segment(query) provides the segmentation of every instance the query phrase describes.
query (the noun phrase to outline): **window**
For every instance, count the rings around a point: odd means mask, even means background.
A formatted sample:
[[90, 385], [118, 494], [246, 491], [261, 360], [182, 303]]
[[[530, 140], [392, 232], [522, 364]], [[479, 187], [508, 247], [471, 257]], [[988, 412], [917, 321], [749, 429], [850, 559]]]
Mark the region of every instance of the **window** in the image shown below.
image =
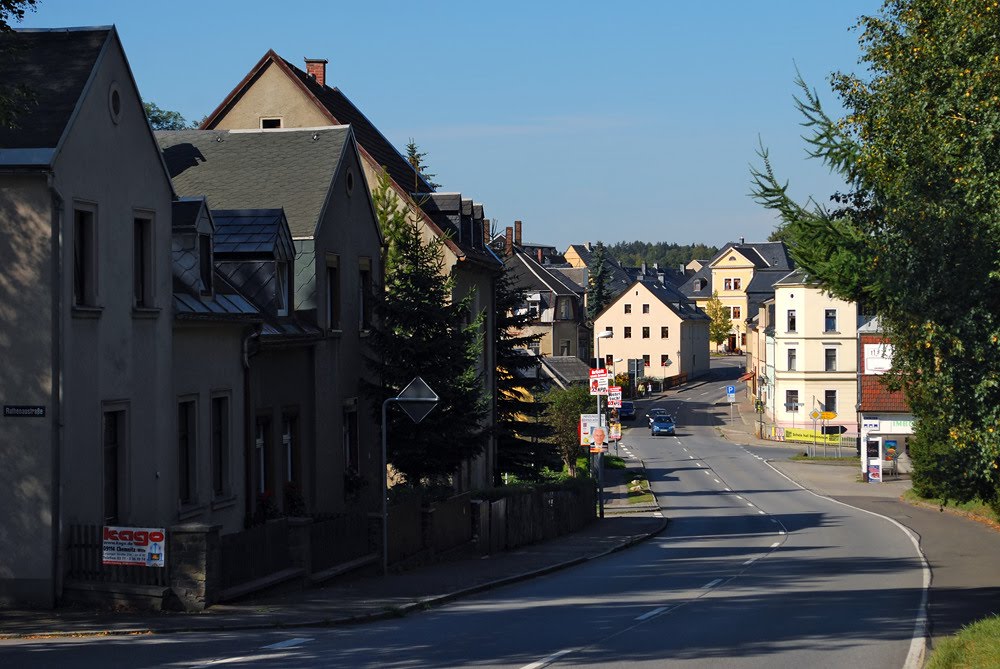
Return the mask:
[[647, 353], [642, 356], [644, 366], [649, 368], [650, 364], [650, 357]]
[[572, 298], [566, 297], [559, 297], [557, 301], [558, 309], [558, 318], [561, 320], [572, 320], [573, 318]]
[[260, 129], [278, 129], [282, 128], [282, 118], [260, 118]]
[[624, 304], [624, 313], [626, 314], [630, 314], [632, 310], [631, 308], [631, 304]]
[[613, 334], [613, 326], [606, 326], [605, 331]]
[[787, 351], [787, 371], [796, 371], [797, 367], [797, 349], [793, 348], [789, 348]]
[[103, 520], [105, 525], [117, 525], [121, 518], [122, 501], [120, 492], [122, 487], [121, 475], [123, 471], [122, 462], [125, 450], [124, 446], [126, 423], [124, 410], [104, 411], [102, 428], [103, 432]]
[[837, 309], [826, 309], [824, 313], [824, 332], [837, 332]]
[[793, 309], [787, 311], [787, 332], [796, 332], [796, 311]]
[[327, 328], [330, 330], [339, 330], [341, 326], [340, 323], [341, 308], [340, 291], [339, 256], [328, 254], [326, 258], [326, 316]]
[[669, 338], [669, 327], [667, 326], [661, 326], [661, 338], [664, 339]]
[[645, 314], [649, 314], [650, 312], [650, 305], [648, 304], [643, 304], [642, 307], [642, 313]]
[[837, 390], [824, 390], [824, 411], [837, 412]]
[[358, 415], [355, 407], [345, 409], [343, 419], [345, 468], [347, 472], [352, 472], [356, 474], [360, 472], [360, 456], [358, 422]]
[[740, 290], [741, 288], [741, 279], [739, 278], [734, 278], [733, 281], [733, 290]]
[[152, 292], [153, 280], [152, 266], [153, 262], [152, 241], [152, 220], [148, 218], [138, 218], [133, 219], [133, 306], [140, 308], [151, 308], [153, 304], [153, 296]]
[[277, 262], [275, 276], [276, 280], [275, 297], [275, 303], [278, 316], [287, 316], [289, 312], [289, 284], [288, 263], [282, 262]]
[[567, 339], [561, 339], [560, 342], [560, 351], [559, 355], [563, 356], [567, 356], [571, 355], [571, 341]]
[[297, 415], [292, 414], [285, 414], [282, 419], [282, 450], [285, 462], [285, 480], [288, 482], [298, 482], [300, 479], [299, 471], [300, 457], [296, 432]]
[[192, 504], [195, 500], [196, 490], [195, 483], [196, 463], [195, 459], [196, 449], [196, 405], [194, 400], [185, 400], [178, 403], [178, 422], [177, 427], [179, 500], [181, 504]]
[[833, 348], [824, 348], [825, 367], [825, 371], [829, 372], [833, 372], [837, 370], [837, 349]]
[[642, 339], [646, 339], [650, 338], [650, 328], [647, 326], [643, 326], [642, 329]]
[[623, 338], [631, 338], [631, 334], [632, 328], [629, 326], [624, 326]]
[[741, 319], [741, 306], [733, 306], [731, 309], [731, 317], [734, 319]]
[[785, 407], [787, 412], [797, 413], [799, 408], [798, 395], [798, 390], [786, 390], [786, 394]]
[[74, 285], [73, 302], [74, 306], [97, 306], [96, 241], [95, 212], [91, 210], [84, 210], [76, 209], [74, 213]]
[[230, 487], [229, 474], [230, 446], [229, 400], [227, 396], [212, 397], [211, 429], [212, 441], [212, 471], [213, 493], [216, 498], [227, 495]]
[[667, 354], [661, 354], [660, 366], [664, 367], [668, 366], [670, 364], [669, 355]]
[[372, 321], [372, 283], [371, 258], [359, 258], [359, 293], [358, 297], [359, 313], [359, 329], [363, 331], [371, 330]]
[[202, 284], [201, 295], [211, 295], [213, 292], [213, 263], [211, 237], [208, 235], [199, 235], [199, 272]]
[[605, 363], [604, 368], [609, 369], [613, 366], [614, 362], [613, 354], [607, 354], [605, 358]]
[[733, 281], [731, 278], [727, 278], [725, 279], [724, 280], [724, 290], [732, 290], [733, 288]]

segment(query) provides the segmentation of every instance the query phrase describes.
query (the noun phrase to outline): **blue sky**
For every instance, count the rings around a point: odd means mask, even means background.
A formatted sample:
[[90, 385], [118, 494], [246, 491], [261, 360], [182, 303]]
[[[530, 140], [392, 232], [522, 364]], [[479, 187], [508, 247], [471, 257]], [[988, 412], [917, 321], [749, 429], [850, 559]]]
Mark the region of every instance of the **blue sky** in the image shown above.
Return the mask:
[[774, 227], [774, 217], [746, 196], [759, 136], [768, 147], [778, 175], [791, 180], [792, 195], [824, 200], [841, 185], [818, 162], [806, 159], [801, 127], [792, 102], [796, 66], [832, 111], [840, 112], [827, 80], [831, 71], [858, 71], [857, 16], [878, 13], [880, 0], [749, 0], [616, 2], [426, 2], [301, 0], [294, 2], [209, 0], [154, 3], [132, 0], [43, 0], [19, 28], [117, 24], [143, 98], [195, 121], [212, 111], [269, 48], [303, 68], [304, 57], [329, 59], [327, 82], [342, 89], [400, 150], [414, 137], [443, 190], [458, 191], [480, 202], [501, 227], [523, 219], [525, 240], [564, 247], [571, 243], [600, 240], [722, 244], [740, 237], [762, 242]]

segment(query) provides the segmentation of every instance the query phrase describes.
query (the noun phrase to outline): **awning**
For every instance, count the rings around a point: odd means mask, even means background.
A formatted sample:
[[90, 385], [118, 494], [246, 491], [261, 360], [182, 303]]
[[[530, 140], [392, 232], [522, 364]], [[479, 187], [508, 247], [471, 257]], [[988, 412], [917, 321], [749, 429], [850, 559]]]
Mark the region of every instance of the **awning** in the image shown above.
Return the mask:
[[746, 381], [750, 379], [755, 375], [755, 371], [750, 371], [740, 376], [738, 380], [742, 382], [742, 381]]

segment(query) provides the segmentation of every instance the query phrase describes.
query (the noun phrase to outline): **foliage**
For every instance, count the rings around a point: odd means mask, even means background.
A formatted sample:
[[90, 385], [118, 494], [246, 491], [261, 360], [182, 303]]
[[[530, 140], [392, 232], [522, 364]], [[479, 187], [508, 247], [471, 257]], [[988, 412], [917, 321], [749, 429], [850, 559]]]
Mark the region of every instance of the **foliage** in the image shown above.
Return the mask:
[[773, 172], [765, 149], [761, 148], [762, 167], [752, 171], [754, 198], [779, 214], [794, 260], [836, 296], [862, 302], [868, 313], [876, 312], [894, 346], [893, 373], [886, 378], [891, 387], [903, 388], [917, 420], [911, 447], [917, 491], [955, 499], [997, 500], [1000, 471], [1000, 254], [1000, 79], [996, 75], [1000, 52], [1000, 10], [994, 5], [973, 0], [888, 0], [879, 16], [861, 18], [859, 25], [865, 78], [837, 72], [831, 78], [832, 86], [848, 113], [835, 121], [822, 110], [818, 95], [799, 78], [802, 97], [795, 102], [809, 129], [810, 154], [844, 177], [849, 192], [834, 195], [832, 207], [793, 203]]
[[150, 124], [153, 130], [181, 130], [188, 129], [192, 127], [179, 112], [166, 110], [160, 108], [154, 102], [144, 102], [143, 107]]
[[[19, 117], [28, 112], [37, 104], [37, 99], [34, 93], [28, 86], [21, 84], [14, 86], [6, 85], [0, 82], [0, 127], [9, 128], [20, 128]], [[0, 0], [0, 36], [13, 31], [10, 23], [22, 21], [27, 12], [36, 10], [37, 0]], [[8, 40], [1, 40], [0, 45], [0, 58], [8, 60], [16, 57], [17, 47]]]
[[674, 243], [637, 241], [630, 242], [618, 242], [607, 247], [610, 255], [623, 265], [637, 267], [644, 262], [649, 266], [655, 264], [659, 267], [677, 269], [695, 259], [707, 260], [712, 258], [720, 251], [717, 247], [701, 244], [681, 245]]
[[608, 285], [610, 278], [610, 273], [607, 263], [608, 254], [603, 242], [598, 241], [593, 248], [591, 261], [589, 265], [589, 271], [587, 297], [588, 318], [592, 321], [596, 319], [597, 315], [607, 306], [611, 298]]
[[512, 266], [507, 263], [495, 283], [494, 345], [496, 357], [496, 404], [495, 431], [497, 454], [496, 483], [499, 484], [502, 475], [507, 474], [523, 480], [532, 480], [540, 478], [544, 468], [558, 466], [560, 459], [553, 445], [546, 438], [551, 433], [547, 425], [540, 420], [546, 405], [533, 397], [538, 391], [539, 360], [527, 349], [541, 337], [524, 332], [533, 319], [524, 308], [526, 291], [518, 288]]
[[993, 667], [1000, 666], [1000, 616], [994, 615], [963, 627], [957, 634], [935, 641], [933, 653], [926, 664], [928, 669], [962, 669], [972, 667]]
[[717, 345], [721, 345], [727, 339], [732, 328], [732, 321], [728, 311], [722, 304], [716, 290], [705, 306], [705, 312], [711, 319], [709, 326], [709, 340]]
[[577, 474], [577, 458], [585, 454], [580, 444], [579, 427], [580, 414], [593, 413], [596, 409], [596, 404], [586, 385], [573, 385], [566, 388], [553, 388], [545, 396], [546, 410], [545, 415], [546, 421], [553, 431], [551, 439], [558, 449], [564, 464], [574, 478]]
[[386, 241], [384, 290], [377, 301], [378, 322], [370, 339], [374, 359], [370, 364], [381, 375], [381, 385], [375, 391], [379, 410], [384, 399], [397, 396], [414, 377], [421, 376], [440, 397], [439, 403], [423, 421], [416, 425], [400, 410], [389, 411], [387, 453], [389, 461], [411, 485], [446, 483], [463, 461], [481, 453], [487, 439], [485, 421], [489, 414], [489, 404], [484, 395], [479, 364], [483, 352], [482, 316], [469, 314], [470, 299], [453, 301], [454, 278], [445, 274], [441, 239], [423, 242], [417, 221], [409, 219], [388, 191], [388, 178], [382, 175], [373, 198]]
[[[436, 174], [427, 172], [427, 166], [424, 160], [427, 152], [420, 152], [418, 147], [413, 138], [410, 138], [407, 147], [407, 161], [432, 190], [438, 189], [441, 185], [432, 181]], [[418, 184], [415, 178], [414, 187], [414, 193], [419, 192]]]

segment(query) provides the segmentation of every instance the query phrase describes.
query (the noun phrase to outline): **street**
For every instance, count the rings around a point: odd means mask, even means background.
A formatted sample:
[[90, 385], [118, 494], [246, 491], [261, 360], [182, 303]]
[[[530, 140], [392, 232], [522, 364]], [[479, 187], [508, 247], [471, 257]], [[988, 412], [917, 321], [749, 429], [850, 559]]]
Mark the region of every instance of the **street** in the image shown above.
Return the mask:
[[[840, 667], [895, 668], [907, 666], [924, 591], [925, 571], [915, 543], [902, 527], [884, 518], [805, 491], [768, 465], [758, 454], [720, 438], [715, 427], [729, 418], [724, 387], [738, 376], [737, 358], [716, 360], [711, 375], [655, 401], [641, 401], [636, 422], [625, 430], [622, 453], [644, 461], [652, 488], [671, 523], [662, 534], [633, 548], [581, 565], [404, 618], [354, 627], [99, 638], [32, 639], [1, 642], [0, 662], [9, 667], [104, 667], [112, 664], [134, 667], [505, 667], [538, 669], [543, 666], [658, 667]], [[664, 407], [677, 417], [677, 436], [650, 437], [643, 413], [652, 405]]]

